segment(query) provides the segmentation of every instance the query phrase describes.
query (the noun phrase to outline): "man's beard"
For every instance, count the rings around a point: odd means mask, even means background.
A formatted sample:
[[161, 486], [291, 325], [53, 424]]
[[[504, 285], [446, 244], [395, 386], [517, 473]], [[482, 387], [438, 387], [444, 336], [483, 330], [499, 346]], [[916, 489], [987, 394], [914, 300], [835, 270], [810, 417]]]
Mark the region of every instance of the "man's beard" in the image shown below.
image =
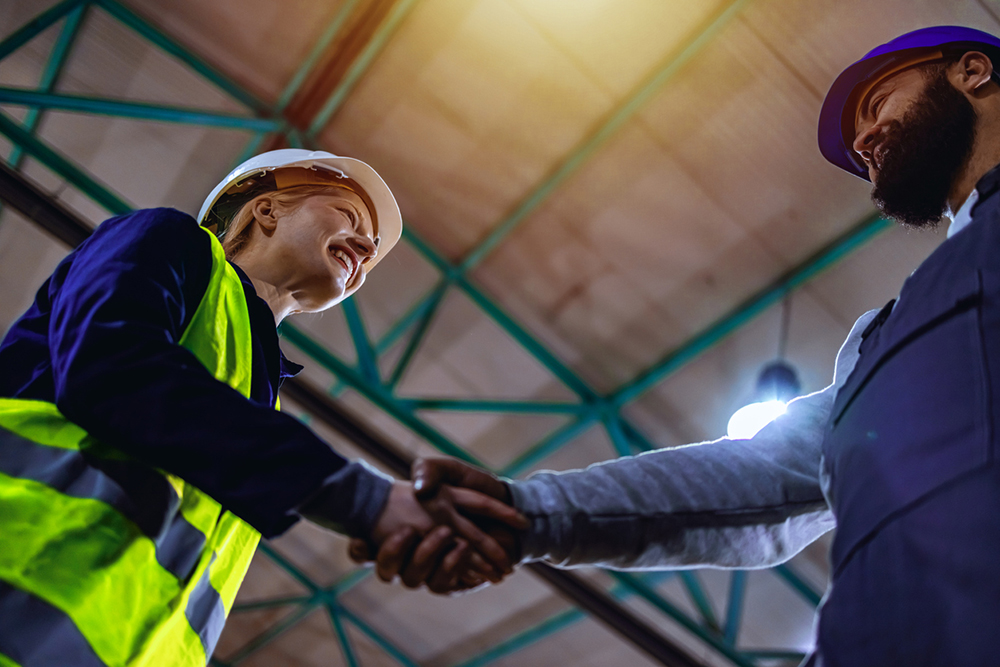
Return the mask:
[[882, 163], [877, 166], [876, 182], [871, 194], [872, 200], [883, 213], [904, 225], [916, 228], [932, 228], [938, 224], [948, 205], [948, 195], [971, 154], [975, 137], [976, 111], [966, 97], [951, 84], [943, 67], [929, 81], [923, 94], [904, 115], [901, 121], [892, 121], [884, 141]]

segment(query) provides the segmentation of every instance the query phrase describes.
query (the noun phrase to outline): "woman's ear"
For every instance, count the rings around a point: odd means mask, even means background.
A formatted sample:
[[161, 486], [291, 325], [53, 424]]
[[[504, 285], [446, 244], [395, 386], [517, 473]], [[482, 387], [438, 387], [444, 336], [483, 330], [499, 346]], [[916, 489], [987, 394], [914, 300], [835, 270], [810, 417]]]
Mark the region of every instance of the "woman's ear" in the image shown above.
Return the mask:
[[274, 201], [269, 194], [265, 194], [256, 198], [252, 205], [252, 210], [254, 218], [263, 233], [268, 236], [272, 235], [276, 229], [277, 223], [276, 206]]

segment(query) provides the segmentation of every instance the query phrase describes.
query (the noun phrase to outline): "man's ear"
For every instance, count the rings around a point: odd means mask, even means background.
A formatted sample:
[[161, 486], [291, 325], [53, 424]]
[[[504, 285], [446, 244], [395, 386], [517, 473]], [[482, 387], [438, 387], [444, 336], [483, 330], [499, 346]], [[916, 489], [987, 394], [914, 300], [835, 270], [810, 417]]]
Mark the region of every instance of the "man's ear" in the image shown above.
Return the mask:
[[268, 236], [273, 234], [277, 225], [277, 219], [275, 202], [267, 193], [256, 198], [252, 205], [252, 210], [254, 218], [263, 233]]
[[993, 73], [993, 66], [989, 57], [982, 52], [970, 51], [964, 54], [955, 65], [953, 72], [953, 82], [960, 91], [973, 95], [977, 95], [987, 92], [981, 89], [991, 81]]

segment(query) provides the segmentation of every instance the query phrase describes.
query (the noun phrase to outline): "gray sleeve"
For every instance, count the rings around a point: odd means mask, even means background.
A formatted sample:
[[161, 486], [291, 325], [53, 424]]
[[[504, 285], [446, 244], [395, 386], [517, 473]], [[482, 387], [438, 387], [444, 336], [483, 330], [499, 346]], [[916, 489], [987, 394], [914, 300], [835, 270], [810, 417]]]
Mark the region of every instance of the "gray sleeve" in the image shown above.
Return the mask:
[[593, 565], [624, 569], [714, 566], [733, 568], [765, 568], [785, 561], [836, 525], [823, 492], [822, 444], [837, 388], [841, 386], [857, 360], [862, 331], [878, 311], [870, 311], [858, 319], [838, 355], [834, 383], [824, 390], [789, 402], [788, 411], [749, 440], [721, 440], [656, 451], [597, 464], [583, 470], [560, 473], [543, 472], [509, 484], [515, 505], [530, 518], [531, 525], [522, 538], [522, 554], [527, 560], [544, 560], [561, 567]]
[[522, 539], [522, 554], [529, 559], [544, 559], [558, 566], [595, 565], [618, 568], [683, 567], [708, 566], [743, 568], [766, 567], [785, 561], [835, 525], [819, 482], [822, 439], [835, 392], [832, 388], [790, 402], [788, 411], [750, 440], [721, 440], [650, 452], [596, 464], [584, 470], [561, 473], [541, 472], [524, 481], [510, 483], [515, 505], [528, 516], [532, 524]]

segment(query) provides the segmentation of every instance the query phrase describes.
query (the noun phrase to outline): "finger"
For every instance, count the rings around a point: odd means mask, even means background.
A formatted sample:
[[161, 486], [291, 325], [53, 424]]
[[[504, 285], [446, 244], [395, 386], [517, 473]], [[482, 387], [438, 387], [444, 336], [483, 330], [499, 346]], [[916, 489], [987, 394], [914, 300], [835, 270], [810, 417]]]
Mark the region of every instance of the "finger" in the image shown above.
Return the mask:
[[464, 565], [467, 560], [469, 552], [469, 545], [465, 540], [457, 539], [453, 548], [444, 556], [438, 566], [427, 580], [427, 587], [431, 592], [443, 594], [459, 590], [459, 568]]
[[494, 583], [499, 583], [502, 579], [501, 574], [476, 551], [470, 551], [468, 562], [468, 571], [475, 574], [478, 578], [484, 581], [488, 580]]
[[529, 519], [514, 507], [485, 494], [467, 488], [449, 487], [449, 494], [454, 505], [466, 512], [491, 518], [506, 524], [511, 527], [518, 530], [526, 530], [530, 525]]
[[413, 529], [406, 527], [390, 535], [383, 543], [378, 552], [376, 563], [376, 574], [382, 581], [391, 582], [404, 566], [420, 535]]
[[509, 500], [509, 491], [506, 485], [488, 471], [467, 464], [456, 459], [440, 458], [419, 458], [411, 465], [411, 475], [414, 491], [418, 498], [426, 499], [436, 494], [441, 485], [446, 483], [451, 485], [471, 488], [503, 501]]
[[348, 555], [355, 563], [364, 564], [372, 560], [368, 544], [365, 540], [358, 538], [352, 538], [349, 543], [348, 548]]
[[410, 561], [401, 572], [401, 579], [404, 585], [410, 588], [416, 588], [426, 582], [429, 576], [447, 551], [451, 548], [454, 543], [452, 531], [448, 526], [438, 526], [427, 535], [416, 548]]
[[511, 557], [497, 540], [480, 529], [472, 522], [451, 508], [451, 514], [449, 522], [459, 536], [463, 537], [499, 571], [505, 573], [512, 571]]

